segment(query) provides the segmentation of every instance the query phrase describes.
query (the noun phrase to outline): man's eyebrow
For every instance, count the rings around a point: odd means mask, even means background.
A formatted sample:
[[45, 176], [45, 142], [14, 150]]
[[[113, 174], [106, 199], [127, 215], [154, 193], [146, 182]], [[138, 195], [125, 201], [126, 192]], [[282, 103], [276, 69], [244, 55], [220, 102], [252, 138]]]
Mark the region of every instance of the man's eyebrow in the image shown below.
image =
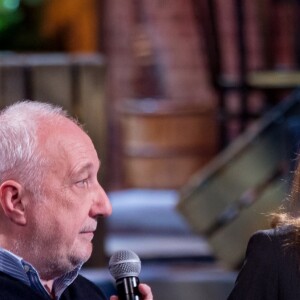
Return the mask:
[[[72, 174], [70, 175], [74, 175], [79, 174], [86, 171], [90, 171], [93, 167], [93, 164], [89, 162], [85, 164], [77, 168], [78, 167], [73, 168], [70, 173]], [[99, 169], [100, 167], [100, 159], [99, 161]], [[98, 172], [98, 169], [97, 170]]]

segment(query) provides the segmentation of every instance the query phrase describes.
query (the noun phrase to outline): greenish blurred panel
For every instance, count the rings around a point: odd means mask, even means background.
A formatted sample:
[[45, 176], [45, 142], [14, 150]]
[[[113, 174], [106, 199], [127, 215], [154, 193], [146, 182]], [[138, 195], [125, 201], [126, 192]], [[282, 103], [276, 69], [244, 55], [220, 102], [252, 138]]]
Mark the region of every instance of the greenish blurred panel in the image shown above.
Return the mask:
[[214, 250], [216, 256], [228, 266], [233, 267], [237, 266], [243, 258], [246, 245], [251, 234], [260, 229], [268, 227], [268, 221], [266, 214], [277, 209], [286, 197], [288, 192], [292, 160], [296, 157], [291, 157], [291, 151], [295, 155], [295, 149], [299, 149], [300, 131], [300, 93], [298, 89], [259, 120], [204, 168], [193, 176], [180, 192], [180, 199], [177, 207], [196, 233], [206, 237]]
[[208, 240], [216, 257], [226, 265], [224, 266], [234, 269], [240, 266], [244, 258], [248, 241], [252, 234], [259, 229], [265, 229], [269, 228], [269, 221], [268, 214], [276, 210], [281, 205], [282, 201], [286, 195], [286, 188], [285, 183], [279, 179], [278, 180], [269, 185], [261, 196], [257, 200], [255, 203], [248, 208], [241, 211], [239, 216], [232, 221], [215, 232]]
[[[184, 215], [188, 214], [188, 219], [196, 230], [201, 233], [205, 232], [229, 204], [237, 201], [246, 190], [250, 187], [256, 186], [275, 171], [284, 158], [285, 154], [282, 145], [277, 144], [279, 139], [282, 139], [280, 125], [277, 124], [268, 128], [243, 148], [236, 144], [218, 157], [214, 163], [220, 166], [216, 169], [214, 164], [209, 165], [211, 173], [202, 179], [203, 173], [196, 175], [195, 184], [193, 184], [181, 193], [181, 201], [179, 205], [179, 209]], [[196, 181], [199, 177], [199, 182]]]

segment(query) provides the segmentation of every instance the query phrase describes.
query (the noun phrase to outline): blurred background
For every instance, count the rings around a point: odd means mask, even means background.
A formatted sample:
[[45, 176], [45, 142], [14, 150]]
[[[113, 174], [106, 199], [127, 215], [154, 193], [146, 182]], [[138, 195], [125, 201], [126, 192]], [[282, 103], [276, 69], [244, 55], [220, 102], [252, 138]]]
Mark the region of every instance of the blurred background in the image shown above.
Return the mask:
[[101, 159], [100, 181], [110, 197], [113, 207], [113, 215], [99, 225], [94, 242], [94, 253], [82, 272], [103, 288], [108, 295], [114, 292], [113, 281], [107, 270], [108, 258], [117, 250], [130, 249], [136, 252], [142, 260], [141, 280], [151, 285], [156, 299], [196, 299], [223, 300], [228, 296], [242, 262], [249, 237], [257, 230], [269, 227], [267, 214], [277, 209], [288, 194], [291, 174], [296, 162], [300, 133], [299, 105], [300, 59], [299, 1], [294, 0], [31, 0], [0, 0], [0, 108], [22, 99], [45, 101], [61, 105], [82, 122], [95, 144]]

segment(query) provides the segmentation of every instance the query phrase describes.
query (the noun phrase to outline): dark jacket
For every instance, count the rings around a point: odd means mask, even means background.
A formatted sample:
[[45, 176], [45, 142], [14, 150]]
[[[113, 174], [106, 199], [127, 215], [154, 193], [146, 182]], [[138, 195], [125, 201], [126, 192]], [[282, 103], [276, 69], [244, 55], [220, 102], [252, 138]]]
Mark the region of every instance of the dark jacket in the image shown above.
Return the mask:
[[300, 249], [293, 245], [287, 246], [287, 243], [294, 239], [293, 230], [287, 227], [285, 228], [275, 229], [260, 231], [254, 234], [249, 241], [244, 264], [238, 276], [232, 293], [229, 295], [228, 300], [300, 300], [300, 270], [299, 265]]
[[[28, 286], [24, 284], [16, 279], [4, 273], [0, 272], [0, 300], [49, 300], [50, 298], [45, 298], [33, 290]], [[105, 300], [107, 299], [99, 288], [91, 282], [79, 275], [71, 285], [65, 290], [60, 299], [61, 300]]]

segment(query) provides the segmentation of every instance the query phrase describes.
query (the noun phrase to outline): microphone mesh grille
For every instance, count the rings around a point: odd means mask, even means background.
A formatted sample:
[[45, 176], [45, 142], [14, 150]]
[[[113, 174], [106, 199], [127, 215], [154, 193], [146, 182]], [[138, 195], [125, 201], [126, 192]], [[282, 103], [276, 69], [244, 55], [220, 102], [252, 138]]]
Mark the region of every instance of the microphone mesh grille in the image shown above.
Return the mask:
[[118, 251], [112, 255], [109, 261], [109, 270], [112, 276], [116, 279], [127, 277], [131, 276], [138, 277], [139, 274], [141, 270], [141, 262], [139, 258], [133, 251], [127, 250], [122, 250]]

